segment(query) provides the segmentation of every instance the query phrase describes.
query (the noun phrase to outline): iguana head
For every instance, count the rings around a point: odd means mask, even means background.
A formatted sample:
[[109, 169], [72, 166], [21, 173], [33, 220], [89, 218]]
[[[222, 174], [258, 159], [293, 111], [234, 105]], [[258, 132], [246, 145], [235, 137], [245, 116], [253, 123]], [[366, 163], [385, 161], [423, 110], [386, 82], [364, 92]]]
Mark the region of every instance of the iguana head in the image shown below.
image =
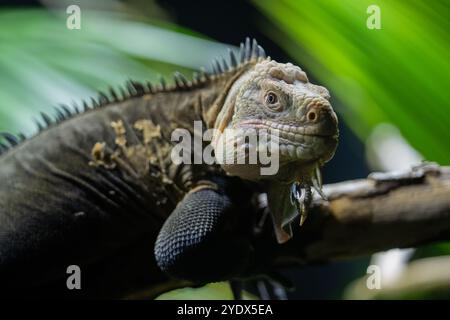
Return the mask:
[[[261, 175], [260, 164], [254, 164], [246, 163], [242, 165], [225, 163], [222, 166], [228, 173], [252, 180], [273, 180], [288, 182], [298, 181], [314, 169], [331, 159], [336, 149], [338, 138], [337, 118], [329, 102], [329, 94], [326, 88], [310, 83], [304, 71], [290, 63], [284, 64], [268, 59], [259, 62], [238, 78], [231, 87], [222, 109], [216, 121], [216, 127], [222, 132], [226, 129], [232, 129], [236, 134], [236, 139], [239, 144], [239, 135], [244, 135], [250, 132], [260, 132], [278, 136], [278, 149], [272, 150], [279, 153], [279, 169], [273, 176], [267, 175]], [[239, 145], [232, 152], [239, 153]], [[241, 146], [248, 147], [243, 140]]]
[[[231, 175], [235, 175], [245, 179], [261, 181], [268, 187], [269, 205], [272, 211], [279, 242], [284, 242], [291, 236], [290, 224], [297, 214], [292, 214], [297, 211], [288, 203], [292, 183], [298, 183], [308, 187], [311, 185], [320, 191], [321, 185], [319, 168], [333, 157], [338, 141], [338, 119], [329, 102], [330, 96], [328, 91], [325, 87], [313, 84], [309, 80], [306, 74], [301, 68], [290, 63], [279, 63], [268, 58], [254, 55], [242, 69], [240, 73], [229, 87], [220, 112], [217, 116], [215, 126], [219, 135], [227, 130], [235, 133], [234, 139], [225, 138], [221, 141], [224, 146], [225, 159], [242, 157], [241, 150], [260, 150], [268, 145], [259, 143], [255, 146], [247, 137], [249, 132], [257, 132], [258, 137], [266, 135], [274, 140], [271, 151], [279, 154], [279, 169], [271, 175], [263, 175], [261, 169], [265, 164], [258, 162], [251, 164], [248, 152], [242, 164], [226, 162], [221, 164], [224, 170]], [[213, 142], [216, 150], [220, 144], [217, 133]]]

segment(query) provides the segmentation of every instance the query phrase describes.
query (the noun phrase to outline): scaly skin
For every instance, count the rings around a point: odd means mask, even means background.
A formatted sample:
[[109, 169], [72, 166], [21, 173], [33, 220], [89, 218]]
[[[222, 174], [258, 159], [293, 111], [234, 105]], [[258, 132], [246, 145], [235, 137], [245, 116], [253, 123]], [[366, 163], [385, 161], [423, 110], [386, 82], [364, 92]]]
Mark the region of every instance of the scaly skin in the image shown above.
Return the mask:
[[[290, 64], [280, 64], [266, 58], [260, 46], [248, 42], [241, 49], [240, 63], [232, 53], [228, 70], [197, 76], [190, 82], [178, 74], [175, 78], [175, 85], [144, 88], [134, 82], [122, 98], [112, 91], [109, 98], [102, 93], [100, 101], [83, 113], [70, 116], [58, 110], [57, 121], [51, 121], [47, 115], [43, 117], [48, 126], [37, 135], [16, 145], [12, 138], [8, 138], [14, 146], [0, 155], [0, 280], [3, 290], [29, 288], [64, 279], [66, 267], [72, 263], [85, 267], [103, 265], [110, 257], [131, 247], [142, 246], [142, 239], [153, 243], [164, 221], [169, 225], [171, 211], [181, 219], [186, 212], [180, 201], [188, 202], [192, 199], [210, 199], [219, 206], [215, 211], [225, 230], [229, 230], [231, 221], [233, 233], [225, 232], [227, 236], [246, 238], [252, 217], [245, 217], [251, 205], [251, 196], [259, 187], [268, 191], [275, 229], [279, 242], [286, 241], [290, 234], [284, 230], [293, 219], [286, 219], [287, 201], [277, 201], [290, 196], [289, 186], [293, 181], [308, 180], [316, 168], [330, 159], [337, 145], [337, 119], [328, 102], [328, 93], [325, 88], [312, 85], [300, 69]], [[170, 156], [174, 143], [169, 140], [175, 128], [184, 128], [193, 133], [194, 120], [202, 121], [205, 127], [218, 129], [246, 127], [270, 127], [281, 132], [281, 167], [278, 175], [267, 177], [258, 176], [248, 165], [244, 171], [241, 165], [174, 164]], [[223, 266], [223, 270], [204, 279], [210, 281], [231, 277], [247, 269], [247, 265], [242, 268]], [[117, 285], [116, 295], [140, 288], [140, 283], [127, 288], [125, 283], [123, 290]], [[207, 269], [222, 268], [211, 261], [204, 264]], [[268, 93], [274, 93], [278, 102], [268, 103]], [[172, 235], [164, 227], [159, 233], [161, 238]], [[152, 269], [156, 266], [153, 258], [148, 261]], [[185, 255], [193, 251], [189, 247], [180, 254]], [[211, 231], [218, 229], [214, 227], [205, 234], [207, 242]], [[134, 265], [130, 264], [129, 273], [135, 272]], [[156, 263], [164, 270], [157, 254]], [[199, 278], [183, 274], [182, 278]], [[247, 258], [236, 262], [247, 264]], [[123, 274], [124, 283], [130, 280]], [[33, 266], [33, 272], [29, 272], [28, 266]]]

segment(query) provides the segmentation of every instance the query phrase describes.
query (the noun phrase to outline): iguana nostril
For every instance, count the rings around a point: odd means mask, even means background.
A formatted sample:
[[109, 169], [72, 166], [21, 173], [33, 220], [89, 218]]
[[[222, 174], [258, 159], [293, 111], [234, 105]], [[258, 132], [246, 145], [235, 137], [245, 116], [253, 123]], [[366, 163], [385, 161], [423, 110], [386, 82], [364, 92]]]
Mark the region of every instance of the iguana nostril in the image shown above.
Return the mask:
[[307, 115], [308, 120], [311, 121], [315, 121], [317, 119], [317, 115], [315, 111], [310, 111]]

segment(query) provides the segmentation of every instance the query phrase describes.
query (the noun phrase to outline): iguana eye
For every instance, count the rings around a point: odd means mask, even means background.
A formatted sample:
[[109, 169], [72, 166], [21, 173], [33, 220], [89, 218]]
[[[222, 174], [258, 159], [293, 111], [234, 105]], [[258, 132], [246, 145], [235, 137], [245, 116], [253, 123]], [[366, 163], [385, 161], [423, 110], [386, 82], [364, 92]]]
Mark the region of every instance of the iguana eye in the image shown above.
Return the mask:
[[277, 112], [281, 112], [283, 109], [283, 107], [281, 103], [280, 102], [279, 96], [275, 93], [271, 91], [270, 91], [266, 93], [265, 98], [265, 103], [267, 107], [273, 111]]
[[275, 93], [271, 92], [268, 92], [265, 99], [267, 104], [269, 105], [273, 105], [277, 103], [278, 101], [278, 97]]

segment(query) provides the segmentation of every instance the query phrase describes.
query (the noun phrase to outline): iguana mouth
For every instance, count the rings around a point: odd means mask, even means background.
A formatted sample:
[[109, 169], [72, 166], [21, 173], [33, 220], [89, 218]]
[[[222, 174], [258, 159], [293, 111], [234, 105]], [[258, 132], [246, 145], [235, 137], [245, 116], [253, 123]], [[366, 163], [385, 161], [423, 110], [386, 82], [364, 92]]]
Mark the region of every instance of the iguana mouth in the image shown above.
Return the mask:
[[246, 129], [253, 129], [258, 131], [258, 135], [260, 129], [266, 129], [268, 134], [278, 136], [278, 146], [280, 154], [284, 159], [289, 161], [306, 160], [311, 160], [315, 158], [319, 161], [322, 158], [329, 158], [324, 154], [327, 154], [336, 147], [338, 135], [337, 130], [334, 132], [319, 133], [316, 128], [281, 124], [268, 120], [249, 120], [238, 123], [237, 127], [244, 130], [244, 135]]
[[243, 128], [268, 129], [275, 133], [279, 135], [279, 137], [293, 142], [303, 142], [305, 136], [319, 137], [330, 138], [337, 138], [338, 136], [337, 130], [333, 128], [327, 132], [318, 132], [317, 128], [309, 126], [298, 126], [283, 124], [268, 120], [252, 119], [254, 120], [250, 120], [239, 122], [238, 126]]

